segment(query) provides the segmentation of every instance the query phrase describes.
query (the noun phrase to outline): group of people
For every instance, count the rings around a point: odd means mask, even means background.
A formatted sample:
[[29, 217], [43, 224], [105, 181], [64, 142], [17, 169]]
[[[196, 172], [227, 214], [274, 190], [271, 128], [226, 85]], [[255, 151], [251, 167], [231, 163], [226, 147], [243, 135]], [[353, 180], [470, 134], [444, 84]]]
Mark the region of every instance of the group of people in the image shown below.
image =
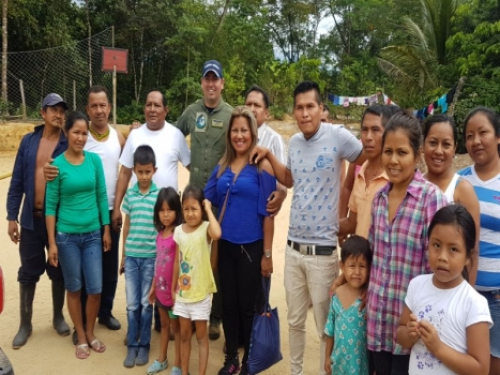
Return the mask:
[[[70, 315], [75, 328], [76, 358], [86, 359], [92, 350], [103, 353], [106, 345], [94, 335], [95, 321], [117, 330], [121, 325], [111, 313], [119, 271], [125, 274], [127, 309], [127, 352], [124, 367], [148, 364], [154, 303], [157, 308], [161, 328], [159, 357], [148, 367], [148, 375], [168, 368], [167, 349], [171, 330], [176, 348], [171, 374], [187, 375], [194, 328], [199, 348], [199, 375], [207, 372], [209, 339], [219, 338], [221, 321], [224, 329], [226, 359], [218, 375], [250, 374], [247, 366], [253, 318], [261, 303], [261, 277], [270, 277], [273, 271], [274, 216], [278, 213], [289, 188], [293, 188], [284, 269], [291, 375], [304, 374], [305, 326], [308, 310], [312, 306], [320, 344], [319, 374], [452, 374], [500, 374], [500, 220], [498, 194], [500, 187], [500, 116], [488, 108], [476, 108], [465, 120], [463, 137], [474, 164], [456, 173], [452, 165], [458, 137], [453, 118], [436, 114], [425, 122], [422, 141], [421, 123], [394, 106], [372, 105], [365, 110], [361, 124], [361, 142], [343, 127], [326, 123], [318, 84], [306, 80], [294, 90], [294, 113], [300, 132], [290, 139], [287, 156], [282, 138], [265, 124], [270, 100], [264, 90], [253, 85], [245, 95], [245, 106], [233, 108], [222, 100], [223, 74], [221, 63], [211, 59], [203, 65], [201, 84], [203, 98], [187, 108], [174, 126], [165, 121], [168, 111], [164, 95], [156, 89], [148, 93], [144, 109], [147, 123], [131, 131], [127, 141], [107, 123], [111, 107], [105, 89], [96, 85], [89, 90], [87, 114], [71, 113], [64, 123], [66, 104], [58, 94], [50, 94], [43, 100], [41, 113], [45, 123], [23, 138], [17, 156], [7, 202], [10, 238], [20, 245], [20, 327], [12, 347], [21, 348], [30, 336], [33, 298], [37, 281], [46, 269], [53, 285], [54, 327], [61, 336], [71, 332], [62, 315], [65, 287]], [[179, 197], [177, 178], [178, 161], [190, 170], [190, 183]], [[118, 252], [120, 229], [123, 241], [121, 265]], [[17, 221], [24, 196], [20, 234]], [[422, 153], [428, 172], [422, 174]], [[191, 151], [184, 139], [191, 134]], [[344, 180], [343, 163], [350, 163]], [[240, 362], [239, 348], [245, 348]]]

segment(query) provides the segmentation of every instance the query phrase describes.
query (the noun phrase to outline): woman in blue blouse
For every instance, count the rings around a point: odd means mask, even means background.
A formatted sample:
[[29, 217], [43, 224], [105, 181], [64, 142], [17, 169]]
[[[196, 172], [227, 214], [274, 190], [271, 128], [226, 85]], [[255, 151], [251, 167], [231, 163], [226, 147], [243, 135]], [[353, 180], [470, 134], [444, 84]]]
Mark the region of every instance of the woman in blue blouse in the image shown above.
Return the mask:
[[244, 355], [242, 361], [241, 375], [248, 374], [247, 365], [250, 337], [258, 294], [261, 289], [261, 275], [268, 277], [272, 274], [272, 244], [274, 232], [274, 221], [266, 210], [267, 199], [276, 188], [276, 179], [270, 163], [264, 159], [257, 165], [248, 164], [250, 151], [256, 146], [258, 140], [256, 120], [249, 108], [241, 106], [234, 109], [226, 135], [226, 150], [220, 162], [214, 170], [205, 188], [205, 195], [219, 211], [219, 220], [221, 220], [222, 236], [218, 246], [218, 265], [223, 302], [223, 324], [227, 350], [225, 364], [218, 374], [222, 375], [239, 373], [240, 365], [238, 354], [238, 339], [241, 329], [244, 342]]

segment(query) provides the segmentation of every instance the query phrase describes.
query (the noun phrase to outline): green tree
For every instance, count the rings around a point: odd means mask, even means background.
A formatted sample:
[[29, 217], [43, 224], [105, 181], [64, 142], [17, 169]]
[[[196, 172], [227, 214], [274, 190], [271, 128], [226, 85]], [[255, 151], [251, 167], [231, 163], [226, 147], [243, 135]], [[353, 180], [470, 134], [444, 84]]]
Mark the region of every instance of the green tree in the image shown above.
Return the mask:
[[458, 0], [421, 0], [421, 26], [407, 16], [403, 18], [402, 27], [408, 35], [408, 42], [397, 45], [391, 45], [382, 49], [378, 60], [380, 68], [387, 74], [401, 87], [400, 91], [404, 104], [424, 104], [428, 99], [428, 92], [437, 88], [441, 85], [439, 77], [439, 68], [447, 64], [447, 55], [446, 42], [450, 35], [452, 18], [456, 11]]

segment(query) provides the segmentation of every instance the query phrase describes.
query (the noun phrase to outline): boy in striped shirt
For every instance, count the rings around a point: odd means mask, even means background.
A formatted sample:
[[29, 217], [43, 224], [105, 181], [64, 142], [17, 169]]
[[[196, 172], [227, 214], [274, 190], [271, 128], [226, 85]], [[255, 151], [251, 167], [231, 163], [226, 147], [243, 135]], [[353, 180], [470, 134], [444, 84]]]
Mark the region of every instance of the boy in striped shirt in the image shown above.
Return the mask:
[[127, 319], [128, 323], [127, 334], [127, 355], [124, 361], [124, 366], [129, 368], [138, 365], [146, 365], [149, 361], [149, 354], [152, 318], [152, 307], [149, 303], [148, 296], [154, 274], [154, 269], [156, 254], [156, 245], [155, 241], [157, 233], [153, 224], [154, 208], [158, 194], [158, 190], [152, 179], [156, 169], [156, 161], [153, 149], [149, 145], [138, 146], [134, 154], [134, 172], [137, 178], [137, 183], [127, 190], [122, 207], [125, 217], [123, 232], [123, 248], [120, 273], [125, 273], [126, 289]]

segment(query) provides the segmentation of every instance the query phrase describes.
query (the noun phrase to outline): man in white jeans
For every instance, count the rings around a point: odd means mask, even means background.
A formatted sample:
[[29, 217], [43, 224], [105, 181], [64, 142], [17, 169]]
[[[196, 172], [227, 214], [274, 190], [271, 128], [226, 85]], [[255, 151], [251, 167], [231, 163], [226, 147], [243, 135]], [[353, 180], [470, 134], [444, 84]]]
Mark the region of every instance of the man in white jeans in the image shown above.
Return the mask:
[[285, 256], [285, 273], [284, 278], [288, 311], [291, 375], [303, 375], [303, 361], [306, 333], [305, 329], [308, 307], [312, 303], [317, 333], [321, 340], [319, 374], [324, 375], [325, 341], [323, 333], [328, 313], [330, 301], [329, 289], [338, 274], [338, 261], [336, 237], [338, 229], [338, 216], [337, 209], [340, 184], [340, 167], [342, 160], [357, 163], [362, 151], [362, 146], [350, 132], [342, 127], [320, 122], [323, 109], [318, 84], [305, 80], [294, 89], [294, 114], [301, 133], [296, 134], [290, 139], [287, 166], [283, 165], [266, 149], [257, 147], [251, 156], [258, 154], [256, 162], [265, 156], [271, 162], [278, 181], [289, 188], [293, 186], [293, 193], [288, 237]]

